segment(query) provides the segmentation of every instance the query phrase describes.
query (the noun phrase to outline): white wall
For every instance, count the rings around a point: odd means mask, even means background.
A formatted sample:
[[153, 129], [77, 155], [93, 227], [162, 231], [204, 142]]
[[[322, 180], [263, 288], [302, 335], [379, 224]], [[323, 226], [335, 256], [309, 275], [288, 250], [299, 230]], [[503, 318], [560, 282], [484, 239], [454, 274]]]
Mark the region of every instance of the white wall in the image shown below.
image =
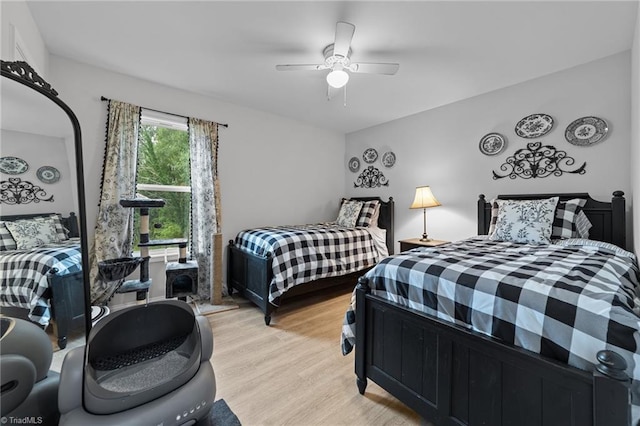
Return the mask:
[[[633, 42], [631, 57], [631, 118], [631, 149], [630, 164], [632, 172], [631, 183], [633, 190], [633, 196], [634, 200], [640, 200], [640, 172], [639, 168], [640, 164], [640, 5], [637, 14], [635, 32]], [[636, 255], [640, 254], [640, 208], [633, 209], [633, 222], [634, 248]]]
[[[628, 159], [630, 148], [630, 52], [625, 52], [583, 65], [377, 126], [347, 135], [347, 146], [343, 163], [349, 196], [372, 195], [393, 196], [396, 202], [395, 217], [395, 239], [419, 237], [422, 232], [422, 212], [409, 209], [416, 186], [429, 185], [443, 207], [428, 209], [428, 233], [434, 239], [455, 240], [477, 234], [476, 205], [478, 194], [483, 193], [489, 198], [506, 193], [587, 192], [597, 199], [610, 200], [613, 190], [623, 190], [629, 197], [628, 208], [631, 204], [630, 163]], [[586, 162], [586, 174], [526, 180], [520, 178], [493, 180], [492, 174], [517, 149], [526, 147], [528, 140], [518, 137], [513, 130], [519, 119], [534, 113], [547, 113], [555, 119], [554, 129], [538, 140], [565, 151], [576, 160], [576, 166]], [[361, 156], [368, 146], [377, 149], [381, 154], [391, 149], [398, 159], [391, 169], [376, 163], [389, 180], [389, 186], [376, 189], [353, 188], [357, 173], [350, 173], [346, 165], [349, 158]], [[564, 137], [564, 130], [574, 119], [592, 115], [605, 119], [609, 125], [609, 135], [604, 141], [589, 147], [580, 147], [569, 144]], [[507, 148], [498, 156], [485, 156], [478, 149], [479, 140], [489, 132], [498, 132], [507, 137]]]
[[[279, 225], [287, 223], [309, 223], [334, 219], [337, 213], [339, 200], [344, 194], [344, 177], [337, 165], [341, 164], [344, 154], [344, 135], [267, 113], [223, 102], [207, 97], [179, 90], [53, 56], [50, 59], [50, 82], [60, 94], [60, 98], [76, 112], [82, 128], [88, 231], [91, 239], [95, 225], [105, 140], [106, 104], [100, 100], [101, 96], [155, 109], [229, 124], [228, 128], [219, 129], [219, 171], [221, 184], [222, 230], [225, 245], [239, 230], [260, 225]], [[164, 279], [161, 288], [156, 287], [155, 294], [164, 294]], [[164, 267], [155, 263], [152, 267]]]
[[[47, 81], [48, 73], [48, 69], [49, 53], [27, 5], [25, 1], [0, 1], [1, 43], [1, 59], [7, 61], [21, 60], [26, 59], [29, 63], [38, 73], [42, 77]], [[18, 44], [22, 53], [24, 58], [16, 56], [16, 44]]]
[[[53, 202], [32, 202], [27, 204], [11, 205], [3, 204], [1, 208], [3, 215], [8, 215], [30, 213], [56, 212], [68, 216], [71, 211], [78, 212], [75, 207], [69, 208], [77, 205], [74, 201], [74, 193], [68, 189], [75, 183], [74, 174], [70, 174], [69, 159], [65, 139], [15, 131], [0, 130], [0, 138], [2, 142], [2, 152], [24, 159], [29, 165], [29, 169], [24, 173], [17, 176], [23, 181], [27, 181], [42, 188], [47, 195], [38, 198], [48, 198], [53, 195]], [[43, 166], [53, 166], [60, 172], [60, 181], [51, 184], [42, 182], [37, 178], [37, 170]], [[15, 176], [3, 175], [3, 179]]]

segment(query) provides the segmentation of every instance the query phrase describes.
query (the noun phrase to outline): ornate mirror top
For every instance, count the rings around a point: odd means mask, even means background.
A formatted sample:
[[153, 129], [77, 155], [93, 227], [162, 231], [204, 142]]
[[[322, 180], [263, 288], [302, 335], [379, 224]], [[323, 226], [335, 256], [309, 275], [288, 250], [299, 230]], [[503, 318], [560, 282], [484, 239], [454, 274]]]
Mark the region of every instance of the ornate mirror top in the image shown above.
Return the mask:
[[46, 92], [52, 96], [58, 96], [58, 92], [52, 88], [50, 84], [43, 80], [29, 64], [23, 61], [9, 62], [5, 61], [1, 61], [0, 65], [2, 70], [8, 72], [13, 76], [32, 86], [36, 87]]

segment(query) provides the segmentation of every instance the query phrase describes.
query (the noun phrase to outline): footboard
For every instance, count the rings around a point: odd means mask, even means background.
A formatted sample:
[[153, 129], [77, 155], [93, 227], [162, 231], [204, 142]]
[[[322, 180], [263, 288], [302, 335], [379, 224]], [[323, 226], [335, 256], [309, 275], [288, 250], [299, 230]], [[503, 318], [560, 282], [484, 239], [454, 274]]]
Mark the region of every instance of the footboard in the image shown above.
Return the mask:
[[[266, 326], [270, 324], [272, 313], [278, 308], [269, 301], [269, 290], [273, 278], [272, 257], [268, 256], [259, 256], [235, 246], [234, 240], [230, 240], [228, 245], [227, 268], [227, 283], [229, 295], [235, 290], [258, 306], [263, 312]], [[340, 276], [323, 278], [296, 285], [288, 289], [286, 293], [278, 299], [278, 303], [285, 299], [322, 290], [327, 288], [345, 285], [353, 289], [353, 282], [367, 270], [362, 270], [356, 272]]]
[[274, 308], [269, 302], [269, 295], [268, 290], [273, 277], [272, 266], [272, 258], [269, 256], [259, 256], [241, 249], [235, 245], [234, 241], [230, 240], [228, 245], [227, 268], [227, 279], [228, 291], [230, 295], [236, 290], [259, 307], [265, 313], [265, 323], [269, 325], [272, 312]]
[[369, 378], [435, 425], [450, 424], [529, 425], [586, 425], [609, 426], [630, 424], [630, 398], [628, 380], [624, 371], [626, 367], [616, 362], [614, 353], [607, 352], [600, 370], [622, 376], [623, 381], [614, 379], [597, 371], [590, 373], [547, 359], [528, 351], [502, 343], [496, 340], [403, 307], [369, 294], [366, 278], [360, 278], [357, 290], [355, 364], [358, 388], [363, 395]]
[[49, 284], [51, 292], [51, 297], [50, 302], [52, 311], [53, 323], [53, 329], [58, 341], [58, 345], [62, 350], [67, 346], [67, 336], [69, 331], [75, 329], [85, 326], [84, 281], [83, 271], [80, 271], [64, 275], [57, 275], [57, 269], [53, 268], [49, 276]]

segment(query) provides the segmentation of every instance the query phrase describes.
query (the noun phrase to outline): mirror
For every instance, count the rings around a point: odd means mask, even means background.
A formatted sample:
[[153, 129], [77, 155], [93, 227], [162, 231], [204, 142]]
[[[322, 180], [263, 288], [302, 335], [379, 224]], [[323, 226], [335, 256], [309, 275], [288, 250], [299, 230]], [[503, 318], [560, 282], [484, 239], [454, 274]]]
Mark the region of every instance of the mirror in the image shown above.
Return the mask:
[[[82, 344], [91, 326], [91, 309], [89, 295], [89, 276], [81, 134], [79, 123], [74, 113], [58, 96], [57, 92], [47, 83], [25, 62], [2, 62], [0, 88], [2, 102], [0, 128], [2, 143], [0, 155], [0, 218], [5, 219], [4, 226], [0, 225], [0, 238], [8, 232], [14, 237], [21, 234], [16, 243], [26, 248], [48, 242], [47, 248], [54, 246], [63, 250], [63, 254], [50, 254], [53, 259], [46, 260], [49, 266], [40, 266], [42, 272], [26, 274], [33, 278], [32, 283], [24, 282], [27, 278], [17, 278], [4, 268], [0, 291], [0, 314], [27, 319], [40, 324], [51, 323], [46, 332], [53, 333], [54, 350], [66, 348], [69, 336], [79, 336]], [[49, 225], [37, 225], [39, 243], [35, 243], [12, 222], [22, 219], [32, 224], [38, 221], [32, 216], [42, 216], [46, 213], [60, 213], [63, 218], [75, 214], [64, 226], [70, 232], [69, 239], [63, 238], [67, 232], [59, 227], [52, 232], [50, 219], [39, 220]], [[11, 261], [11, 247], [0, 252], [0, 262]], [[24, 307], [28, 300], [32, 303], [37, 299], [36, 307]], [[62, 259], [78, 259], [71, 265]], [[39, 298], [29, 287], [41, 293]], [[25, 263], [15, 262], [21, 269]], [[48, 239], [51, 233], [58, 236]]]

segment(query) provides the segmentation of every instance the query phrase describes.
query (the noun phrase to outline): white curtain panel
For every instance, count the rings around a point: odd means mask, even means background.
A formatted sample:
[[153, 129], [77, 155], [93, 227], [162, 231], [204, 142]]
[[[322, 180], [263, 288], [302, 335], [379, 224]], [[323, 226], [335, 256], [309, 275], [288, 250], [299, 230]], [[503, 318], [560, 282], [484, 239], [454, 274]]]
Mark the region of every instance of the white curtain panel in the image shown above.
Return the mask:
[[189, 123], [191, 177], [191, 235], [191, 254], [198, 262], [198, 297], [201, 302], [209, 302], [211, 298], [211, 291], [213, 276], [213, 266], [214, 256], [213, 235], [220, 232], [221, 224], [220, 219], [220, 194], [217, 167], [218, 151], [218, 124], [200, 119], [190, 118]]
[[124, 198], [133, 198], [135, 194], [138, 137], [140, 122], [140, 107], [119, 101], [109, 100], [108, 114], [103, 172], [97, 221], [95, 229], [95, 237], [90, 252], [91, 301], [95, 305], [106, 305], [120, 282], [101, 282], [98, 277], [98, 261], [131, 256], [134, 209], [121, 207], [119, 201]]

